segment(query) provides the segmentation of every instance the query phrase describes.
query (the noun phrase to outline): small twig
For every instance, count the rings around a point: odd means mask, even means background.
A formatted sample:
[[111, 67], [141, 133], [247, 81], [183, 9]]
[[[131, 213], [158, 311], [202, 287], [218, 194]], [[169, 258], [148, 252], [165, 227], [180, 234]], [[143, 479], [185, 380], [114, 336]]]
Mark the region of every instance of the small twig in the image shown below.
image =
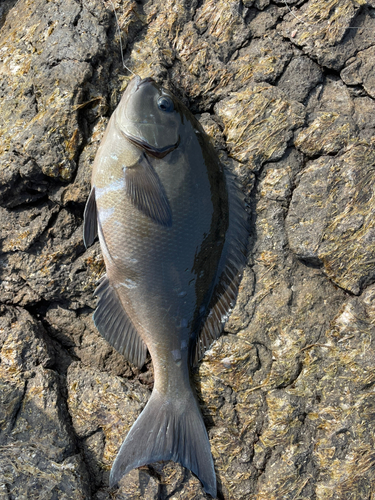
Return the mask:
[[256, 390], [260, 389], [264, 387], [268, 387], [266, 386], [270, 387], [269, 385], [265, 383], [265, 384], [260, 385], [252, 388], [247, 391], [248, 392], [252, 392]]
[[269, 273], [271, 270], [275, 268], [277, 263], [272, 264], [265, 272], [264, 272], [260, 278], [259, 277], [258, 283], [261, 282], [265, 275]]
[[103, 97], [101, 95], [90, 100], [75, 106], [73, 109], [74, 111], [80, 109], [93, 102], [99, 100], [103, 99]]
[[332, 346], [324, 344], [314, 343], [316, 344], [311, 344], [307, 346], [306, 346], [299, 351], [301, 352], [305, 350], [316, 346], [319, 347], [323, 347], [331, 349], [335, 349]]

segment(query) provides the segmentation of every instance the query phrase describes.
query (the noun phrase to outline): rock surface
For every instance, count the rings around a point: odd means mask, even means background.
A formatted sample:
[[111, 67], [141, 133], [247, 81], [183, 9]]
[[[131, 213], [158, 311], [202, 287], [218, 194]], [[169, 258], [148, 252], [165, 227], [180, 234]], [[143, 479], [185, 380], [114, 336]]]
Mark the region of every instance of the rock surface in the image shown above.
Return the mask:
[[[362, 0], [276, 0], [115, 1], [126, 65], [142, 77], [152, 76], [183, 99], [210, 134], [223, 161], [236, 172], [242, 184], [251, 217], [249, 255], [236, 306], [221, 337], [206, 354], [193, 376], [210, 438], [221, 500], [270, 499], [364, 500], [372, 497], [375, 486], [374, 432], [375, 397], [375, 2]], [[92, 161], [110, 116], [131, 76], [122, 68], [118, 33], [110, 0], [2, 0], [0, 12], [0, 499], [90, 500], [125, 499], [202, 499], [207, 497], [196, 477], [176, 463], [159, 463], [130, 472], [115, 491], [108, 488], [109, 470], [125, 435], [147, 401], [154, 381], [150, 360], [141, 371], [129, 364], [100, 337], [92, 322], [95, 283], [105, 270], [98, 242], [86, 251], [82, 239], [83, 208], [89, 192]]]

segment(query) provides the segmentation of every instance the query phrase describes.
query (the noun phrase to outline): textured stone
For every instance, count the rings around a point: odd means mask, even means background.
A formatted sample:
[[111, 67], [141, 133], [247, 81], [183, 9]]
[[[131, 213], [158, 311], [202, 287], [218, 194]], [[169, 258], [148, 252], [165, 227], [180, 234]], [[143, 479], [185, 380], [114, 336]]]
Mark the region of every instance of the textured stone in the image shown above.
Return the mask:
[[374, 266], [375, 252], [374, 199], [374, 177], [375, 153], [374, 148], [363, 143], [349, 149], [345, 154], [334, 160], [328, 157], [323, 157], [311, 163], [301, 176], [299, 185], [294, 191], [286, 222], [286, 226], [289, 243], [293, 251], [301, 258], [316, 263], [322, 263], [326, 274], [341, 287], [357, 295], [367, 285], [375, 281], [375, 270]]
[[278, 82], [278, 88], [285, 90], [289, 98], [293, 99], [299, 102], [304, 102], [309, 93], [316, 85], [322, 81], [322, 73], [319, 66], [306, 56], [299, 56], [301, 57], [296, 57], [291, 61]]
[[66, 404], [62, 395], [62, 387], [58, 374], [50, 368], [54, 363], [54, 354], [43, 327], [26, 311], [19, 308], [1, 306], [0, 327], [0, 470], [0, 483], [12, 498], [38, 498], [43, 494], [45, 498], [52, 499], [56, 491], [60, 498], [87, 498], [87, 478], [79, 457], [75, 456], [77, 452], [70, 426]]
[[296, 102], [287, 100], [282, 92], [267, 84], [251, 85], [223, 100], [215, 106], [215, 110], [224, 123], [224, 133], [227, 139], [230, 154], [239, 162], [249, 162], [253, 169], [259, 169], [266, 161], [280, 159], [286, 150], [288, 141], [292, 136], [292, 131], [304, 123], [305, 112], [303, 106]]
[[[209, 435], [218, 480], [219, 498], [224, 500], [317, 499], [338, 500], [371, 498], [374, 481], [374, 368], [374, 174], [375, 101], [373, 76], [375, 37], [374, 1], [352, 0], [279, 0], [127, 1], [115, 1], [125, 64], [142, 77], [151, 76], [177, 94], [193, 111], [213, 140], [223, 162], [235, 173], [243, 187], [251, 219], [249, 253], [237, 303], [226, 325], [226, 334], [214, 343], [192, 376]], [[206, 499], [199, 479], [174, 462], [154, 464], [132, 471], [115, 491], [108, 488], [109, 468], [127, 432], [148, 399], [154, 381], [150, 359], [141, 370], [129, 364], [101, 338], [92, 321], [96, 282], [105, 270], [98, 242], [86, 251], [82, 239], [83, 208], [90, 190], [91, 165], [108, 121], [132, 75], [122, 66], [119, 38], [111, 1], [91, 0], [3, 0], [0, 7], [0, 499], [94, 500], [123, 499]]]
[[[104, 433], [104, 449], [102, 453], [101, 461], [107, 468], [111, 466], [125, 435], [145, 405], [149, 396], [149, 391], [139, 386], [134, 389], [129, 384], [115, 376], [92, 369], [82, 367], [74, 362], [69, 368], [67, 378], [68, 403], [74, 429], [79, 438], [86, 438], [102, 429]], [[95, 447], [101, 446], [100, 440]]]
[[328, 2], [320, 0], [310, 0], [299, 9], [295, 9], [287, 16], [286, 21], [281, 24], [282, 34], [287, 37], [294, 43], [303, 48], [304, 52], [315, 59], [321, 65], [336, 70], [340, 70], [348, 59], [354, 55], [357, 50], [355, 37], [358, 30], [351, 30], [352, 22], [358, 21], [357, 16], [361, 8], [367, 2], [363, 0], [332, 0]]
[[355, 85], [362, 84], [367, 93], [373, 98], [375, 97], [375, 72], [374, 68], [375, 52], [375, 47], [370, 47], [369, 49], [359, 52], [348, 64], [341, 72], [341, 79], [348, 85]]
[[49, 458], [47, 458], [35, 447], [31, 445], [15, 445], [0, 446], [0, 485], [4, 499], [15, 498], [22, 500], [38, 500], [42, 498], [48, 500], [73, 500], [89, 500], [89, 484], [79, 456], [72, 456], [58, 464]]

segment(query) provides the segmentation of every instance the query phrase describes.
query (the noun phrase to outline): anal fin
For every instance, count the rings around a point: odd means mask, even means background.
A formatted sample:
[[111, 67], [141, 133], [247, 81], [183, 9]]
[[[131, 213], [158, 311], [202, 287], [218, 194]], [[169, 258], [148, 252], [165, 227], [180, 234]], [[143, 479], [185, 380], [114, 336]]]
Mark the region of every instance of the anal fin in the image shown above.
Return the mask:
[[117, 351], [123, 355], [132, 363], [140, 368], [144, 365], [147, 353], [147, 348], [130, 319], [126, 313], [115, 289], [110, 283], [105, 274], [101, 279], [95, 293], [99, 298], [98, 304], [93, 316], [94, 322], [96, 327], [100, 333]]

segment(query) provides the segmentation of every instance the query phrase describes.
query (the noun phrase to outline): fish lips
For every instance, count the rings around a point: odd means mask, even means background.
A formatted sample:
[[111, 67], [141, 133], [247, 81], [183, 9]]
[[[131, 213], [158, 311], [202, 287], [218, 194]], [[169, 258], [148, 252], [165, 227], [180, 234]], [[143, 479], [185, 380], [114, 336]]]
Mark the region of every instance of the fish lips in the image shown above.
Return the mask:
[[141, 79], [141, 78], [137, 76], [136, 78], [135, 87], [136, 85], [135, 91], [137, 90], [143, 85], [147, 83], [155, 83], [155, 81], [154, 79], [150, 77], [145, 77], [147, 78]]
[[146, 141], [140, 138], [127, 133], [123, 132], [123, 134], [127, 140], [129, 140], [131, 143], [145, 151], [149, 155], [159, 159], [163, 158], [178, 147], [180, 143], [180, 137], [178, 137], [178, 141], [172, 145], [168, 145], [162, 148], [158, 148], [150, 144]]

